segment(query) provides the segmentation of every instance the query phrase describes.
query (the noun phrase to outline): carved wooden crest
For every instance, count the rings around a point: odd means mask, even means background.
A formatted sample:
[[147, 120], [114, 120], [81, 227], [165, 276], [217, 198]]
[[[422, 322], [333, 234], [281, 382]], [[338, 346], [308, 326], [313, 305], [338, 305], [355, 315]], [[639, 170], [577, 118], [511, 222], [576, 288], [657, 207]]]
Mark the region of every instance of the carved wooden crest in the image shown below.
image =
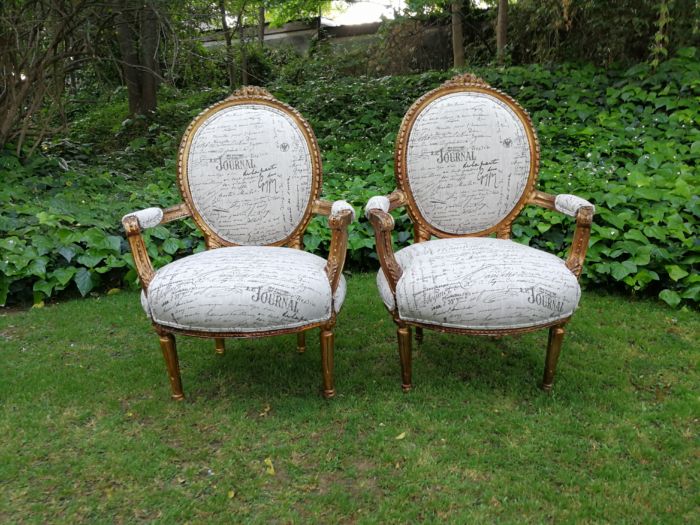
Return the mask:
[[273, 95], [263, 87], [248, 85], [240, 88], [233, 92], [226, 100], [229, 100], [240, 97], [258, 97], [263, 98], [274, 99]]
[[443, 83], [443, 86], [477, 86], [490, 87], [488, 83], [481, 78], [471, 73], [466, 73], [457, 75]]

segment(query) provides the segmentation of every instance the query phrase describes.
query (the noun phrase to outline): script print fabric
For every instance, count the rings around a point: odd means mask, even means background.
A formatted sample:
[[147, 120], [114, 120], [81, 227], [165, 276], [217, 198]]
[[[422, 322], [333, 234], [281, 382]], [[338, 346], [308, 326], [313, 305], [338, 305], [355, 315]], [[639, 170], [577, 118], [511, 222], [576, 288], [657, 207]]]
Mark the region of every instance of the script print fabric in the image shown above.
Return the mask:
[[194, 206], [208, 226], [226, 241], [243, 245], [261, 245], [275, 243], [288, 237], [301, 222], [310, 200], [313, 177], [311, 154], [302, 131], [290, 115], [279, 109], [262, 104], [244, 104], [222, 109], [203, 122], [193, 137], [187, 162], [188, 182]]
[[428, 104], [417, 117], [410, 131], [406, 155], [406, 170], [411, 192], [421, 214], [428, 223], [442, 231], [454, 234], [466, 234], [479, 232], [496, 225], [513, 210], [525, 190], [530, 170], [530, 146], [524, 124], [510, 107], [492, 95], [474, 92], [443, 95]]
[[346, 284], [343, 276], [333, 299], [328, 278], [324, 270], [326, 261], [318, 256], [291, 248], [242, 246], [215, 249], [189, 256], [169, 264], [158, 270], [149, 286], [147, 295], [142, 295], [142, 306], [151, 319], [158, 324], [180, 329], [213, 332], [253, 332], [294, 328], [329, 320], [333, 306], [338, 312], [345, 298]]
[[[396, 257], [403, 271], [396, 288], [399, 317], [405, 320], [456, 328], [473, 329], [511, 329], [543, 325], [571, 317], [578, 304], [581, 290], [575, 276], [558, 257], [511, 241], [488, 238], [457, 238], [436, 240], [415, 244], [397, 252]], [[380, 271], [377, 277], [379, 292], [388, 308], [393, 309], [395, 303], [384, 274]]]

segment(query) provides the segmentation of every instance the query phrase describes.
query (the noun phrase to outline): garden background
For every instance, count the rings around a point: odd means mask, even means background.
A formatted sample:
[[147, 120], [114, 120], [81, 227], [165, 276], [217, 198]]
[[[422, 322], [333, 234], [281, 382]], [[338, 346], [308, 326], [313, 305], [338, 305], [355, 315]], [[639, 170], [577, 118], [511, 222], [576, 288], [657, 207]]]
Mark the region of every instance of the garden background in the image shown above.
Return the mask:
[[[301, 57], [288, 48], [266, 48], [250, 37], [237, 46], [208, 50], [190, 34], [215, 25], [217, 12], [191, 1], [186, 8], [154, 3], [153, 10], [170, 25], [159, 28], [157, 105], [144, 111], [130, 99], [127, 70], [116, 49], [118, 32], [72, 26], [71, 38], [94, 46], [78, 68], [75, 57], [61, 61], [47, 50], [31, 53], [30, 42], [18, 42], [19, 49], [3, 53], [6, 72], [21, 58], [51, 61], [51, 68], [31, 87], [24, 81], [0, 95], [0, 107], [9, 107], [13, 92], [26, 91], [5, 138], [0, 161], [0, 175], [4, 183], [0, 193], [0, 304], [40, 303], [52, 298], [138, 286], [133, 264], [119, 221], [126, 212], [150, 206], [169, 206], [180, 201], [175, 182], [175, 160], [178, 143], [188, 122], [207, 106], [227, 96], [242, 79], [242, 55], [251, 81], [265, 85], [275, 96], [297, 108], [313, 124], [322, 152], [325, 198], [345, 198], [360, 211], [370, 196], [393, 190], [393, 148], [401, 117], [415, 99], [460, 71], [468, 69], [516, 99], [530, 112], [541, 143], [540, 189], [552, 193], [574, 193], [596, 204], [596, 213], [583, 279], [583, 285], [660, 298], [672, 306], [697, 304], [700, 299], [700, 277], [693, 269], [700, 259], [700, 245], [697, 238], [700, 89], [700, 50], [689, 45], [698, 41], [697, 5], [693, 2], [629, 2], [628, 8], [605, 9], [601, 2], [549, 2], [549, 8], [526, 0], [511, 5], [512, 42], [504, 48], [503, 66], [491, 63], [480, 39], [464, 48], [472, 63], [453, 70], [386, 76], [378, 57], [394, 57], [396, 37], [404, 26], [420, 23], [427, 28], [449, 22], [449, 5], [409, 1], [409, 11], [390, 22], [372, 46], [339, 50], [322, 38], [314, 38], [308, 55]], [[529, 207], [513, 227], [514, 239], [563, 255], [574, 226], [555, 212]], [[205, 246], [192, 220], [145, 232], [156, 267]], [[377, 268], [370, 225], [362, 219], [350, 227], [348, 268], [355, 271]], [[480, 9], [463, 4], [466, 25], [487, 40], [497, 8]], [[322, 219], [314, 220], [304, 239], [307, 250], [326, 254], [330, 234]], [[269, 17], [302, 15], [318, 8], [312, 2], [286, 3]], [[405, 214], [397, 216], [396, 247], [410, 243], [411, 227]], [[24, 17], [45, 4], [46, 15], [59, 17], [51, 2], [26, 2]], [[230, 11], [251, 17], [259, 12], [232, 2]], [[90, 2], [83, 2], [80, 22], [90, 21]], [[13, 10], [7, 7], [3, 21], [8, 35]], [[507, 64], [513, 55], [539, 63]], [[124, 14], [116, 6], [111, 14], [112, 23]], [[198, 13], [197, 26], [187, 17], [188, 10]], [[54, 68], [67, 68], [57, 81]], [[25, 26], [47, 23], [30, 19]], [[640, 52], [638, 39], [648, 39]], [[49, 45], [40, 38], [34, 46]]]

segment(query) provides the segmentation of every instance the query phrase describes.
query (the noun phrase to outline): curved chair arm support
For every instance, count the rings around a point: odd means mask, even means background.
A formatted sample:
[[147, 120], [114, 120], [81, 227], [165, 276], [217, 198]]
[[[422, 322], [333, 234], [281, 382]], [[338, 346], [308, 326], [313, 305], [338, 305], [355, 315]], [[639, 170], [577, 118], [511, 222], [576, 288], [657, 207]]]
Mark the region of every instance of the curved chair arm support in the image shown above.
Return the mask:
[[396, 286], [402, 274], [402, 270], [394, 254], [392, 238], [391, 234], [395, 224], [393, 217], [389, 215], [390, 211], [405, 205], [407, 201], [405, 194], [400, 190], [396, 190], [387, 196], [377, 196], [370, 198], [365, 208], [365, 215], [371, 224], [375, 232], [375, 239], [377, 252], [381, 268], [388, 282], [391, 292], [395, 294]]
[[576, 225], [569, 254], [566, 261], [566, 266], [579, 278], [582, 271], [590, 237], [590, 231], [595, 209], [594, 205], [584, 199], [574, 195], [562, 194], [556, 196], [535, 190], [531, 196], [529, 202], [576, 218]]
[[402, 274], [402, 270], [395, 257], [394, 253], [391, 233], [394, 227], [394, 221], [393, 217], [381, 209], [375, 208], [371, 208], [367, 210], [367, 216], [375, 232], [375, 239], [377, 252], [381, 268], [386, 278], [392, 293], [395, 294], [397, 284]]
[[191, 216], [190, 210], [183, 203], [164, 209], [154, 207], [130, 213], [124, 216], [121, 221], [124, 227], [136, 268], [143, 290], [146, 291], [155, 273], [154, 269], [146, 248], [144, 240], [141, 234], [143, 230], [181, 218]]
[[331, 206], [331, 211], [328, 221], [331, 232], [331, 242], [330, 249], [325, 270], [330, 282], [332, 292], [335, 293], [342, 274], [347, 252], [348, 227], [355, 219], [355, 212], [351, 205], [344, 201], [335, 201]]

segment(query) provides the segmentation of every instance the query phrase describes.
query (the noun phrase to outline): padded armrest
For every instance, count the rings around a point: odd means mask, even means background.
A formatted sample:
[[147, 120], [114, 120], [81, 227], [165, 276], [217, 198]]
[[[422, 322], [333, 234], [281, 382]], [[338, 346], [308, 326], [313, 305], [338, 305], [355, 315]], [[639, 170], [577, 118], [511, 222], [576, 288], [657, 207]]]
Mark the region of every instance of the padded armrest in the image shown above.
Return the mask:
[[577, 215], [579, 209], [585, 207], [590, 207], [595, 213], [595, 208], [593, 204], [584, 199], [572, 194], [560, 194], [555, 197], [554, 206], [556, 210], [567, 215], [574, 217]]
[[351, 222], [354, 222], [356, 218], [356, 214], [354, 208], [347, 202], [343, 200], [338, 200], [333, 202], [331, 209], [330, 215], [331, 217], [339, 214], [343, 211], [348, 210], [351, 212], [352, 216]]
[[372, 196], [368, 201], [365, 207], [365, 217], [369, 219], [369, 212], [374, 209], [380, 210], [386, 213], [388, 213], [390, 209], [390, 200], [385, 196]]
[[128, 217], [134, 217], [137, 219], [139, 226], [142, 230], [156, 226], [162, 222], [164, 215], [163, 209], [156, 207], [151, 207], [145, 209], [129, 213], [125, 215], [121, 218], [122, 224]]

